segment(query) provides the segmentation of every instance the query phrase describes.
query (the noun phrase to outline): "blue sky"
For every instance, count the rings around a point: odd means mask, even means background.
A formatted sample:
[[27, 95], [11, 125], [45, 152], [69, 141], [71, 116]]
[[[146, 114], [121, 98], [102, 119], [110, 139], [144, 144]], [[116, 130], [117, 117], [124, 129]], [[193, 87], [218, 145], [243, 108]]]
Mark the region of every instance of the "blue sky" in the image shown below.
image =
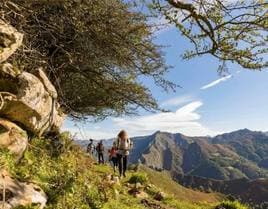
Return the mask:
[[219, 62], [210, 56], [205, 56], [187, 61], [183, 61], [180, 57], [184, 50], [191, 47], [190, 43], [179, 34], [175, 28], [167, 28], [157, 33], [156, 43], [169, 46], [164, 48], [167, 64], [174, 66], [166, 76], [170, 80], [181, 86], [175, 93], [171, 92], [167, 93], [154, 85], [152, 81], [145, 79], [143, 81], [151, 90], [154, 96], [162, 107], [169, 109], [171, 113], [150, 113], [141, 111], [139, 116], [132, 117], [110, 118], [104, 121], [97, 123], [75, 123], [67, 119], [63, 129], [70, 131], [78, 137], [76, 138], [85, 139], [91, 138], [98, 139], [104, 139], [115, 137], [120, 130], [124, 129], [128, 131], [130, 136], [148, 135], [153, 133], [158, 130], [176, 133], [182, 133], [189, 136], [214, 135], [239, 129], [245, 128], [256, 130], [268, 131], [268, 70], [254, 71], [243, 69], [239, 65], [229, 64], [229, 74], [222, 78], [217, 71]]

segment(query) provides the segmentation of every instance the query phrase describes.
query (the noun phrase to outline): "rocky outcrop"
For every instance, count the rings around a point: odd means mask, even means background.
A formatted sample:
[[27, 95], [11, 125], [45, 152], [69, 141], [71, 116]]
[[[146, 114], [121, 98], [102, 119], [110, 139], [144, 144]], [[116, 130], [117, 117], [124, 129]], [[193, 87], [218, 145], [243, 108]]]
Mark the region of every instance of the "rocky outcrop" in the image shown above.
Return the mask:
[[3, 119], [0, 118], [0, 148], [5, 148], [15, 155], [16, 159], [18, 160], [22, 157], [25, 150], [27, 146], [28, 140], [27, 133], [15, 124], [7, 120]]
[[57, 102], [57, 93], [54, 87], [50, 82], [43, 71], [39, 68], [37, 75], [32, 74], [27, 72], [19, 72], [15, 69], [11, 67], [7, 67], [3, 66], [0, 70], [2, 75], [0, 88], [0, 93], [2, 96], [2, 107], [0, 111], [0, 116], [8, 119], [19, 124], [27, 130], [37, 135], [42, 135], [46, 131], [50, 129], [58, 129], [62, 124], [64, 117], [59, 110], [59, 106]]
[[[50, 130], [54, 131], [58, 131], [63, 121], [64, 117], [57, 102], [58, 93], [41, 68], [37, 70], [35, 74], [21, 71], [6, 61], [18, 48], [22, 43], [23, 35], [14, 28], [0, 20], [0, 148], [5, 148], [15, 155], [17, 162], [22, 157], [28, 143], [28, 139], [27, 132], [36, 135], [41, 135], [45, 132]], [[40, 187], [30, 183], [18, 181], [12, 177], [5, 167], [1, 167], [0, 174], [0, 205], [5, 209], [15, 208], [19, 206], [25, 206], [33, 204], [40, 204], [41, 209], [45, 207], [47, 200], [47, 196]]]
[[37, 70], [36, 75], [26, 72], [22, 72], [14, 67], [10, 64], [5, 62], [16, 50], [21, 45], [23, 36], [12, 27], [6, 24], [2, 21], [0, 21], [0, 63], [2, 63], [0, 66], [0, 116], [18, 124], [19, 124], [28, 131], [37, 135], [41, 135], [46, 131], [50, 129], [58, 129], [62, 124], [64, 117], [64, 115], [60, 113], [59, 106], [57, 102], [57, 92], [41, 68]]
[[46, 195], [41, 188], [31, 183], [28, 183], [20, 182], [11, 177], [9, 173], [5, 170], [1, 170], [0, 173], [0, 188], [1, 200], [0, 204], [1, 204], [3, 209], [9, 209], [14, 208], [20, 206], [25, 206], [33, 204], [40, 204], [40, 209], [43, 209], [45, 206], [47, 201], [47, 197]]
[[5, 61], [19, 48], [22, 43], [23, 37], [23, 35], [16, 30], [16, 29], [2, 21], [1, 19], [0, 21], [0, 63], [4, 62]]

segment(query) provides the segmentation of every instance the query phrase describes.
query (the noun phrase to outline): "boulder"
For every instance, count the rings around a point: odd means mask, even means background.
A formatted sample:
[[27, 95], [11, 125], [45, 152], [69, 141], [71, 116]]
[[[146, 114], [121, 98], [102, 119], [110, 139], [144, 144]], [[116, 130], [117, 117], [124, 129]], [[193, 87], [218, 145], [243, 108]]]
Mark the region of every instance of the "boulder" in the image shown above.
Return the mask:
[[144, 198], [148, 198], [149, 196], [146, 192], [142, 191], [136, 193], [133, 195], [137, 198], [144, 199]]
[[130, 189], [128, 192], [129, 194], [137, 198], [142, 198], [140, 199], [144, 198], [148, 198], [148, 194], [142, 190], [138, 189], [134, 187], [135, 188]]
[[0, 193], [2, 198], [1, 199], [0, 206], [1, 204], [3, 209], [9, 209], [14, 208], [20, 206], [27, 206], [33, 204], [40, 204], [40, 209], [43, 209], [45, 206], [47, 201], [47, 197], [46, 195], [40, 187], [31, 183], [20, 182], [16, 180], [12, 177], [10, 175], [6, 170], [1, 170], [0, 173]]
[[161, 192], [157, 192], [154, 196], [154, 199], [158, 201], [162, 201], [166, 196], [165, 193]]
[[1, 63], [5, 61], [21, 46], [23, 38], [23, 35], [10, 25], [6, 24], [4, 21], [0, 20], [0, 63]]
[[0, 118], [0, 148], [5, 148], [7, 149], [16, 156], [16, 159], [19, 160], [23, 155], [23, 154], [27, 147], [28, 139], [26, 132], [19, 127], [15, 124], [9, 121]]
[[149, 199], [144, 198], [146, 199], [142, 199], [141, 201], [141, 205], [142, 204], [146, 207], [144, 208], [159, 209], [165, 209], [165, 207], [162, 207], [160, 204], [156, 203], [153, 202], [148, 200]]
[[117, 176], [113, 176], [112, 180], [114, 184], [120, 185], [120, 178]]
[[39, 136], [49, 129], [58, 130], [62, 124], [65, 117], [61, 112], [57, 100], [57, 93], [54, 87], [48, 79], [42, 69], [38, 69], [37, 76], [27, 72], [20, 72], [16, 69], [12, 68], [12, 66], [5, 64], [0, 69], [0, 94], [2, 102], [0, 112], [0, 116], [8, 119], [11, 121], [15, 122], [28, 131]]

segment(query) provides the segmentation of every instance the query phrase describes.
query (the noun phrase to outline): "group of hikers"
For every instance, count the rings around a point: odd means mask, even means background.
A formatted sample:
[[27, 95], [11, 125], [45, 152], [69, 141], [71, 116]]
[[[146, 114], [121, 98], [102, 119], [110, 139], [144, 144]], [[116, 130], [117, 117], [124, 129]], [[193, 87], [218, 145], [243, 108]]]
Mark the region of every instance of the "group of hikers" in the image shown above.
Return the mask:
[[[112, 147], [108, 150], [109, 161], [112, 162], [113, 168], [115, 173], [117, 168], [119, 169], [119, 173], [120, 177], [125, 177], [127, 168], [129, 151], [132, 149], [133, 145], [131, 140], [130, 140], [126, 131], [122, 130], [123, 131], [120, 131], [116, 139], [113, 143]], [[104, 159], [105, 149], [102, 141], [99, 141], [95, 147], [94, 143], [92, 139], [90, 139], [90, 142], [87, 147], [87, 152], [93, 155], [95, 154], [93, 153], [97, 153], [98, 157], [98, 161], [100, 165], [105, 163]]]

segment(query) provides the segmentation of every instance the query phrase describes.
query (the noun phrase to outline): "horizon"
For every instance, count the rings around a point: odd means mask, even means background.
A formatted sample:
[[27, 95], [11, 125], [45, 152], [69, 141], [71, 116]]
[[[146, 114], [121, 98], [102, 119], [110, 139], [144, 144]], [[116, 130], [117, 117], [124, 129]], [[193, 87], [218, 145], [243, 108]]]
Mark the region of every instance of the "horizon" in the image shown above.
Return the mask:
[[139, 109], [138, 115], [130, 116], [124, 116], [117, 118], [111, 117], [99, 122], [86, 121], [78, 122], [67, 119], [64, 124], [63, 130], [68, 130], [73, 134], [80, 135], [80, 138], [94, 138], [99, 139], [115, 137], [121, 129], [127, 130], [130, 136], [147, 135], [158, 130], [176, 133], [177, 132], [190, 136], [216, 135], [222, 133], [231, 132], [235, 130], [247, 128], [252, 130], [267, 131], [268, 123], [268, 95], [265, 90], [268, 89], [268, 78], [267, 69], [260, 71], [255, 71], [244, 69], [236, 64], [228, 64], [228, 71], [219, 74], [217, 70], [220, 63], [210, 56], [204, 56], [187, 61], [181, 59], [180, 56], [185, 49], [191, 48], [190, 43], [180, 35], [174, 27], [168, 27], [154, 33], [156, 37], [155, 42], [161, 45], [168, 46], [163, 49], [167, 64], [174, 67], [164, 76], [171, 81], [181, 86], [181, 88], [177, 88], [175, 92], [166, 92], [155, 85], [151, 79], [143, 78], [140, 82], [149, 88], [161, 107], [171, 112], [160, 112], [152, 113]]
[[[162, 133], [175, 134], [179, 134], [183, 135], [187, 137], [209, 137], [211, 138], [225, 134], [229, 134], [232, 133], [246, 130], [252, 132], [260, 132], [267, 135], [268, 131], [253, 130], [246, 128], [242, 128], [244, 129], [240, 129], [234, 130], [230, 132], [225, 132], [217, 134], [212, 136], [213, 135], [206, 135], [194, 136], [190, 136], [183, 134], [179, 132], [173, 133], [165, 131], [159, 131], [159, 130], [154, 132], [150, 134], [144, 135], [138, 135], [132, 136], [129, 138], [132, 138], [145, 137], [154, 135], [158, 133]], [[114, 137], [108, 138], [103, 138], [99, 139], [91, 138], [84, 139], [78, 138], [74, 138], [74, 140], [79, 141], [90, 141], [88, 140], [93, 139], [95, 141], [105, 140], [104, 141], [112, 140], [117, 137], [115, 135]]]

